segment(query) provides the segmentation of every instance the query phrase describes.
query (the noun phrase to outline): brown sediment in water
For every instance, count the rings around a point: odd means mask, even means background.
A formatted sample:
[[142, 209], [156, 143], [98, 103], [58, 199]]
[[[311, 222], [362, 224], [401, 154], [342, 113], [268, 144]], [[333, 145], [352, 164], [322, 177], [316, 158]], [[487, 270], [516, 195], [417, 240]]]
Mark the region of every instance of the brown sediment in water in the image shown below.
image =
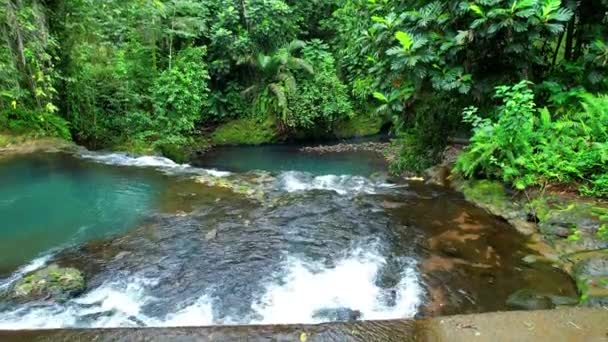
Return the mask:
[[329, 323], [317, 325], [222, 326], [178, 328], [95, 329], [78, 330], [0, 331], [0, 340], [9, 342], [38, 341], [292, 341], [314, 342], [319, 341], [396, 342], [419, 341], [437, 342], [448, 341], [478, 341], [482, 342], [509, 341], [549, 341], [553, 342], [568, 341], [608, 341], [608, 309], [583, 309], [579, 308], [547, 311], [505, 312], [441, 317], [423, 320], [362, 321], [349, 323]]
[[[509, 309], [506, 303], [507, 298], [520, 289], [531, 289], [538, 292], [574, 298], [578, 297], [574, 282], [566, 273], [552, 266], [549, 258], [551, 250], [537, 238], [521, 235], [507, 223], [488, 214], [483, 210], [468, 204], [456, 193], [441, 196], [425, 196], [404, 206], [389, 210], [400, 219], [418, 228], [424, 239], [420, 244], [426, 248], [421, 252], [420, 271], [426, 290], [426, 301], [420, 313], [428, 317], [454, 314], [487, 312]], [[528, 256], [532, 256], [533, 261], [523, 261]]]

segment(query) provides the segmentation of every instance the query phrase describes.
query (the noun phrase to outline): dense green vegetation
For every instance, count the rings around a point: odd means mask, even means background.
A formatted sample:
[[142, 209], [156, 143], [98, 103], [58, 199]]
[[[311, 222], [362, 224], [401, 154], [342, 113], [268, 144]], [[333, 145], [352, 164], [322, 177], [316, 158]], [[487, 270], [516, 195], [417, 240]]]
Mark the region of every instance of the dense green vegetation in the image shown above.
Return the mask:
[[468, 1], [390, 0], [206, 0], [1, 0], [0, 13], [0, 129], [69, 137], [90, 147], [145, 146], [167, 151], [169, 146], [187, 145], [204, 132], [216, 143], [261, 143], [306, 136], [343, 136], [376, 132], [389, 117], [402, 150], [392, 169], [420, 171], [438, 161], [449, 137], [472, 137], [472, 143], [455, 168], [464, 175], [501, 179], [519, 188], [557, 183], [573, 184], [585, 194], [606, 196], [608, 187], [606, 133], [608, 73], [608, 1], [530, 0], [474, 0]]

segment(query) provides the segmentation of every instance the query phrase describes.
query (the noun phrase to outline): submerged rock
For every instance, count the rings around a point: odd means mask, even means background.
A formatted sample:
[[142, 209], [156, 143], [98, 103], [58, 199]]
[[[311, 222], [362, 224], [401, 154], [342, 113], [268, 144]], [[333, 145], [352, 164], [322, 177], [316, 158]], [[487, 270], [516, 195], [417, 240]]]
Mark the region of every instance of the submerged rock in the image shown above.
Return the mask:
[[361, 319], [362, 313], [358, 310], [353, 310], [349, 308], [342, 307], [338, 308], [326, 308], [318, 310], [313, 313], [313, 318], [317, 319], [321, 319], [331, 321], [337, 321], [346, 322], [355, 321]]
[[[255, 200], [260, 202], [264, 200], [265, 195], [264, 188], [266, 178], [258, 184], [250, 183], [246, 181], [232, 177], [218, 177], [211, 175], [201, 175], [196, 178], [196, 181], [211, 187], [224, 188], [236, 194], [243, 195], [251, 200]], [[253, 177], [256, 181], [257, 178]]]
[[44, 300], [53, 300], [59, 302], [65, 301], [83, 292], [85, 288], [85, 279], [82, 273], [78, 270], [74, 268], [65, 268], [54, 264], [29, 274], [18, 281], [11, 290], [10, 297], [15, 300], [21, 301]]
[[205, 240], [210, 241], [216, 239], [217, 235], [217, 229], [213, 229], [208, 232], [207, 232], [205, 236]]
[[531, 310], [536, 310], [553, 309], [555, 306], [551, 300], [551, 299], [544, 295], [538, 294], [531, 290], [527, 289], [523, 289], [514, 293], [509, 296], [506, 302], [507, 306], [508, 306], [514, 309]]
[[572, 296], [567, 296], [541, 293], [531, 289], [521, 289], [510, 295], [507, 300], [506, 305], [514, 309], [529, 310], [537, 310], [552, 309], [558, 306], [569, 306], [579, 304], [579, 298]]

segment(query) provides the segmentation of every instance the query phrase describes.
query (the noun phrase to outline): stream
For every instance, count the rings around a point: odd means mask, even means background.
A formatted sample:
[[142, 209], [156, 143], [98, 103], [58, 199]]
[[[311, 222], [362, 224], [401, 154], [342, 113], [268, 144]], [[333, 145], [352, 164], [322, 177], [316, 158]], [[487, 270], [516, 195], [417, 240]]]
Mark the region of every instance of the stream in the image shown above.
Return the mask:
[[353, 319], [374, 320], [507, 310], [505, 300], [514, 292], [525, 287], [562, 296], [577, 296], [574, 285], [567, 275], [547, 264], [522, 262], [527, 255], [535, 255], [523, 237], [504, 222], [467, 203], [461, 195], [447, 189], [389, 177], [381, 156], [363, 152], [320, 155], [301, 153], [296, 146], [222, 148], [185, 166], [160, 157], [131, 157], [124, 154], [82, 151], [74, 154], [38, 154], [0, 159], [0, 292], [9, 290], [20, 277], [51, 263], [77, 268], [84, 273], [87, 281], [86, 292], [63, 303], [40, 301], [17, 304], [0, 300], [0, 329], [29, 329], [79, 327], [151, 327], [254, 324], [315, 323]]

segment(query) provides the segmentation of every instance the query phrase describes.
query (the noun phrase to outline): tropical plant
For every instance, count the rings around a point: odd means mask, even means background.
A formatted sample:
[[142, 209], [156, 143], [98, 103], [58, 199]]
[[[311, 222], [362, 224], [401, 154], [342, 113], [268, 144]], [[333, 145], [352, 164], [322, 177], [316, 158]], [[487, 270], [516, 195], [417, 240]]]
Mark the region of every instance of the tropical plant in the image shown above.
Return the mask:
[[291, 110], [288, 103], [288, 95], [296, 92], [297, 87], [294, 72], [297, 70], [301, 70], [311, 75], [314, 73], [312, 65], [304, 59], [297, 57], [294, 55], [306, 45], [303, 41], [295, 40], [290, 43], [286, 46], [279, 49], [270, 55], [260, 53], [254, 56], [249, 59], [250, 66], [256, 74], [256, 80], [254, 84], [245, 89], [244, 94], [253, 97], [255, 102], [255, 112], [263, 116], [268, 115], [277, 115], [282, 125], [283, 129], [287, 129], [290, 125]]
[[513, 86], [497, 86], [496, 97], [502, 101], [492, 118], [482, 118], [477, 113], [477, 108], [472, 107], [464, 111], [464, 120], [473, 126], [474, 135], [471, 139], [471, 145], [456, 163], [455, 170], [467, 177], [478, 176], [500, 179], [522, 190], [530, 186], [544, 186], [549, 183], [579, 183], [581, 192], [589, 195], [604, 196], [608, 194], [606, 186], [606, 171], [608, 167], [608, 97], [586, 94], [581, 96], [583, 110], [555, 119], [546, 108], [538, 110], [535, 105], [534, 98], [529, 82], [523, 81]]

